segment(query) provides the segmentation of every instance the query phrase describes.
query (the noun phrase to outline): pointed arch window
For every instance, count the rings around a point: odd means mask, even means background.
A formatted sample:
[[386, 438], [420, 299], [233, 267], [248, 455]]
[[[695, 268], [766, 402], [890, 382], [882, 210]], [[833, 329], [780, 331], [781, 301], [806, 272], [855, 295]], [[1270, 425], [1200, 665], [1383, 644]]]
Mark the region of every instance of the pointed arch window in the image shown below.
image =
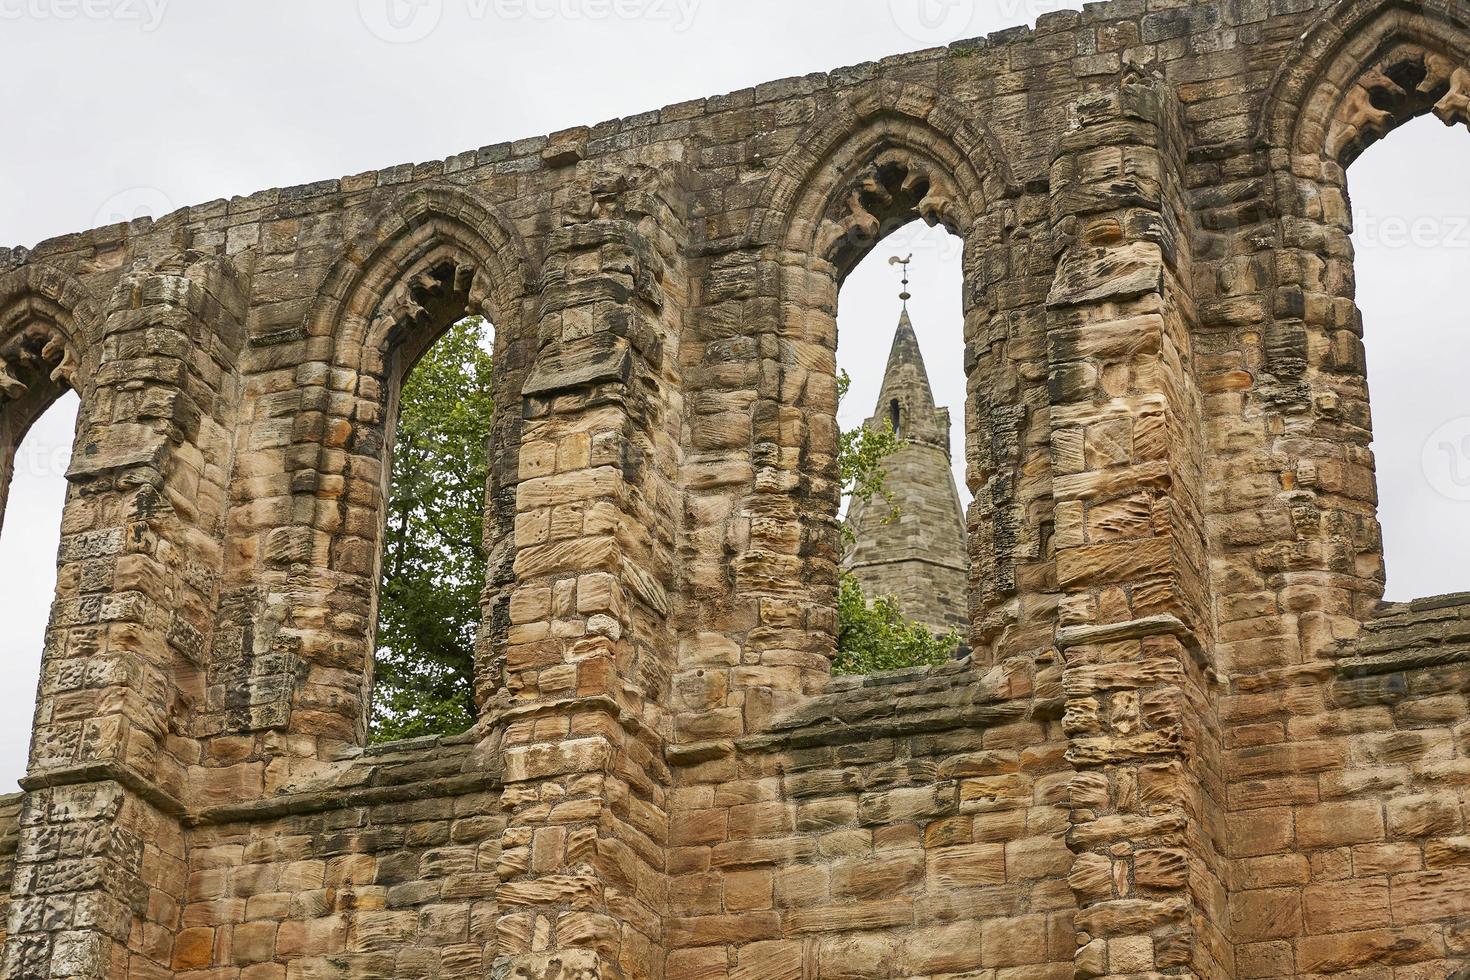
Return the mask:
[[484, 521], [494, 409], [492, 340], [494, 328], [480, 315], [455, 321], [405, 374], [394, 403], [393, 442], [380, 579], [372, 713], [373, 740], [386, 741], [429, 735], [456, 735], [475, 723], [475, 649], [483, 617], [480, 604], [489, 566]]
[[[940, 663], [952, 657], [968, 627], [969, 562], [964, 510], [969, 498], [964, 486], [965, 434], [963, 424], [951, 428], [949, 406], [962, 413], [968, 383], [963, 367], [964, 326], [962, 248], [946, 229], [917, 222], [901, 225], [860, 261], [841, 284], [838, 302], [838, 365], [851, 384], [840, 408], [839, 424], [847, 431], [862, 426], [888, 440], [880, 461], [882, 488], [870, 496], [856, 495], [848, 501], [843, 569], [843, 605], [839, 612], [839, 669], [912, 665], [905, 658], [885, 658], [884, 647], [903, 645], [903, 627], [894, 622], [889, 638], [863, 642], [869, 653], [855, 656], [848, 634], [867, 629], [851, 620], [857, 589], [879, 614], [890, 608], [920, 630], [947, 641], [923, 652], [927, 663]], [[902, 296], [889, 259], [894, 252], [912, 255]], [[857, 339], [882, 337], [878, 344]]]
[[[1322, 510], [1322, 527], [1333, 526], [1333, 545], [1321, 558], [1364, 603], [1349, 614], [1357, 620], [1382, 596], [1399, 599], [1465, 588], [1465, 581], [1430, 578], [1436, 561], [1420, 561], [1425, 541], [1435, 541], [1440, 554], [1454, 554], [1453, 536], [1465, 520], [1414, 522], [1436, 511], [1434, 494], [1456, 496], [1454, 473], [1461, 460], [1470, 465], [1470, 439], [1456, 438], [1455, 420], [1430, 407], [1406, 431], [1404, 409], [1462, 384], [1430, 381], [1439, 365], [1457, 362], [1454, 345], [1464, 332], [1457, 329], [1442, 347], [1424, 335], [1439, 309], [1415, 314], [1417, 301], [1434, 293], [1431, 270], [1465, 252], [1437, 246], [1412, 259], [1424, 245], [1450, 246], [1460, 207], [1452, 203], [1457, 187], [1433, 184], [1440, 171], [1461, 181], [1465, 164], [1450, 159], [1437, 168], [1433, 158], [1465, 146], [1420, 117], [1432, 114], [1447, 126], [1470, 125], [1470, 33], [1434, 6], [1397, 6], [1352, 0], [1303, 34], [1278, 73], [1257, 130], [1264, 143], [1280, 150], [1273, 167], [1292, 189], [1278, 198], [1288, 230], [1281, 243], [1307, 260], [1292, 271], [1304, 302], [1276, 318], [1275, 335], [1263, 346], [1261, 375], [1288, 384], [1295, 410], [1316, 420], [1313, 436], [1329, 441], [1330, 458], [1303, 461], [1301, 497]], [[1403, 355], [1433, 347], [1435, 363], [1407, 369]], [[1291, 457], [1303, 452], [1291, 422], [1278, 444]], [[1423, 190], [1429, 204], [1406, 203], [1400, 193]], [[1394, 392], [1405, 372], [1414, 378], [1412, 395]], [[1459, 281], [1470, 263], [1433, 278]]]
[[1418, 118], [1365, 150], [1347, 174], [1352, 203], [1356, 300], [1362, 315], [1366, 378], [1372, 397], [1372, 446], [1377, 482], [1377, 510], [1383, 546], [1386, 600], [1402, 601], [1470, 589], [1460, 556], [1470, 550], [1470, 522], [1464, 511], [1470, 500], [1470, 407], [1465, 404], [1461, 374], [1470, 357], [1470, 337], [1460, 301], [1460, 284], [1470, 272], [1470, 190], [1463, 177], [1470, 169], [1470, 141], [1464, 132], [1444, 129], [1435, 119]]
[[31, 320], [17, 326], [0, 345], [0, 624], [0, 654], [11, 679], [0, 699], [0, 793], [7, 792], [26, 771], [39, 678], [55, 595], [63, 510], [68, 494], [66, 475], [78, 421], [79, 401], [73, 390], [76, 371], [75, 354], [63, 330], [44, 320]]

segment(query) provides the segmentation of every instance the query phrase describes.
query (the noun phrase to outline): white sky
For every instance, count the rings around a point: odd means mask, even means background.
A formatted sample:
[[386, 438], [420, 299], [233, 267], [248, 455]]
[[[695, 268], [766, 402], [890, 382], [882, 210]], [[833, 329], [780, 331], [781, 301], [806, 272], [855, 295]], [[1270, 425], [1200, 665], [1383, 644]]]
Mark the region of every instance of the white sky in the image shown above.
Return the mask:
[[[6, 131], [18, 135], [0, 161], [0, 244], [30, 245], [50, 236], [232, 195], [422, 160], [813, 71], [821, 71], [1008, 27], [1082, 0], [250, 0], [0, 0], [0, 53], [15, 95], [6, 105]], [[1451, 290], [1466, 275], [1470, 233], [1461, 228], [1460, 248], [1367, 248], [1360, 266], [1380, 433], [1402, 452], [1379, 449], [1393, 587], [1421, 595], [1453, 588], [1456, 558], [1470, 541], [1461, 504], [1428, 487], [1432, 481], [1463, 498], [1452, 467], [1426, 470], [1419, 456], [1433, 427], [1470, 413], [1457, 377], [1469, 347]], [[842, 296], [840, 362], [855, 378], [842, 416], [849, 425], [870, 414], [897, 316], [896, 278], [887, 256], [915, 252], [913, 317], [939, 402], [952, 408], [957, 481], [964, 496], [959, 246], [941, 232], [885, 241], [850, 278]], [[56, 545], [62, 468], [48, 466], [17, 477], [0, 545], [0, 657], [11, 682], [0, 689], [0, 792], [22, 771]], [[1464, 132], [1438, 135], [1422, 122], [1364, 157], [1352, 174], [1359, 205], [1386, 216], [1470, 215], [1465, 156], [1427, 167], [1428, 137], [1470, 155]], [[51, 448], [69, 444], [71, 421], [58, 406], [37, 427], [30, 440]], [[1429, 442], [1461, 449], [1470, 480], [1470, 446], [1453, 427]], [[1434, 513], [1433, 532], [1413, 533], [1409, 523]]]
[[0, 794], [16, 791], [16, 781], [25, 771], [46, 623], [56, 584], [55, 568], [66, 489], [65, 474], [70, 458], [79, 399], [67, 392], [32, 427], [16, 453], [15, 470], [0, 532], [0, 667], [6, 682], [0, 686]]
[[931, 228], [917, 220], [886, 237], [849, 275], [839, 296], [839, 369], [848, 371], [852, 383], [838, 413], [843, 429], [855, 428], [873, 415], [900, 310], [901, 272], [888, 261], [893, 257], [914, 256], [910, 268], [910, 313], [937, 405], [950, 408], [952, 469], [962, 504], [967, 507], [972, 497], [965, 482], [964, 419], [966, 388], [963, 359], [962, 272], [963, 243], [941, 227]]
[[1367, 151], [1348, 172], [1354, 215], [1358, 301], [1363, 314], [1389, 599], [1402, 600], [1470, 589], [1470, 391], [1465, 378], [1470, 365], [1470, 321], [1464, 299], [1470, 268], [1470, 137], [1462, 128], [1448, 129], [1432, 116], [1413, 121]]

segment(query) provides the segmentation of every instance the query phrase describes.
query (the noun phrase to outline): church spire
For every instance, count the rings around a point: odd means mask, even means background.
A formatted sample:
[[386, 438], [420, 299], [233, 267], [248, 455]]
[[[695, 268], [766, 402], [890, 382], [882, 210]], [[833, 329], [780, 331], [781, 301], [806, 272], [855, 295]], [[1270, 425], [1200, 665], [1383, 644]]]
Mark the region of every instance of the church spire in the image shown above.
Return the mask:
[[[847, 518], [855, 536], [843, 564], [859, 580], [868, 596], [892, 595], [908, 617], [923, 623], [938, 633], [954, 628], [963, 632], [968, 621], [968, 555], [962, 511], [951, 468], [950, 447], [950, 417], [948, 409], [937, 407], [907, 303], [912, 297], [908, 289], [909, 258], [892, 257], [889, 264], [903, 266], [901, 308], [875, 410], [867, 425], [878, 428], [889, 424], [899, 438], [899, 446], [884, 463], [887, 498], [877, 497], [867, 504], [854, 500]], [[891, 519], [893, 506], [899, 510], [898, 520]]]
[[910, 441], [920, 441], [942, 449], [947, 456], [949, 452], [949, 418], [947, 410], [937, 411], [925, 363], [909, 312], [905, 307], [901, 312], [894, 334], [874, 417], [878, 420], [888, 419], [901, 438]]

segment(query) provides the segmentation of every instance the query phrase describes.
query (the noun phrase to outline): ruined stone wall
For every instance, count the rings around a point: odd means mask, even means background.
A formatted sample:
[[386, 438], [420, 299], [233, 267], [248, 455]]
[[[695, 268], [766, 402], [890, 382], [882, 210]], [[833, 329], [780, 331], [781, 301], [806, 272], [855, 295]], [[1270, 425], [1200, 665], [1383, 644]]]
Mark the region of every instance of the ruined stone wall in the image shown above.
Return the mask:
[[[0, 479], [24, 427], [66, 386], [82, 401], [25, 796], [0, 818], [13, 845], [5, 977], [248, 980], [363, 977], [678, 978], [1451, 977], [1469, 968], [1470, 604], [1460, 597], [1384, 608], [1360, 320], [1354, 304], [1346, 167], [1367, 143], [1421, 112], [1470, 122], [1470, 9], [1463, 0], [1116, 0], [976, 41], [796, 79], [454, 157], [202, 205], [0, 254]], [[832, 680], [839, 553], [835, 352], [840, 281], [886, 231], [921, 216], [964, 239], [971, 660], [917, 675]], [[363, 751], [385, 495], [398, 384], [441, 329], [470, 312], [496, 325], [496, 419], [485, 527], [492, 560], [476, 666], [481, 721], [468, 737]]]
[[370, 753], [304, 792], [285, 792], [268, 801], [218, 805], [191, 817], [189, 884], [176, 935], [152, 937], [170, 948], [156, 951], [178, 975], [189, 976], [224, 967], [244, 975], [274, 975], [283, 962], [305, 975], [394, 976], [476, 976], [488, 971], [495, 954], [499, 862], [516, 860], [501, 849], [507, 821], [498, 804], [500, 784], [496, 766], [474, 757], [473, 746], [424, 740]]
[[828, 692], [712, 759], [710, 752], [676, 753], [675, 813], [670, 825], [670, 976], [802, 977], [987, 975], [998, 968], [1017, 975], [1058, 976], [1071, 972], [1073, 897], [1066, 879], [1073, 858], [1064, 841], [1069, 779], [1057, 664], [1017, 661], [979, 678], [965, 665], [835, 681]]

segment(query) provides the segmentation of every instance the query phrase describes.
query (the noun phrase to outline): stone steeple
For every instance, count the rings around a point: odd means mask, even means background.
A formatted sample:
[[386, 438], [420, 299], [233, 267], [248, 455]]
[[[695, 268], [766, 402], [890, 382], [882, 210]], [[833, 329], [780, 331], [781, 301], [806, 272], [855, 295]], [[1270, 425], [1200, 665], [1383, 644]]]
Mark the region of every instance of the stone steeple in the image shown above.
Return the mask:
[[[877, 427], [889, 422], [897, 434], [901, 444], [885, 462], [887, 488], [893, 505], [879, 495], [867, 503], [853, 501], [847, 519], [856, 538], [845, 555], [844, 566], [856, 576], [869, 596], [890, 595], [896, 598], [905, 614], [939, 632], [955, 629], [964, 634], [968, 619], [967, 600], [968, 566], [964, 519], [951, 468], [949, 409], [935, 406], [931, 386], [909, 314], [905, 306], [897, 326], [876, 408], [867, 425]], [[899, 516], [889, 521], [894, 506]]]

